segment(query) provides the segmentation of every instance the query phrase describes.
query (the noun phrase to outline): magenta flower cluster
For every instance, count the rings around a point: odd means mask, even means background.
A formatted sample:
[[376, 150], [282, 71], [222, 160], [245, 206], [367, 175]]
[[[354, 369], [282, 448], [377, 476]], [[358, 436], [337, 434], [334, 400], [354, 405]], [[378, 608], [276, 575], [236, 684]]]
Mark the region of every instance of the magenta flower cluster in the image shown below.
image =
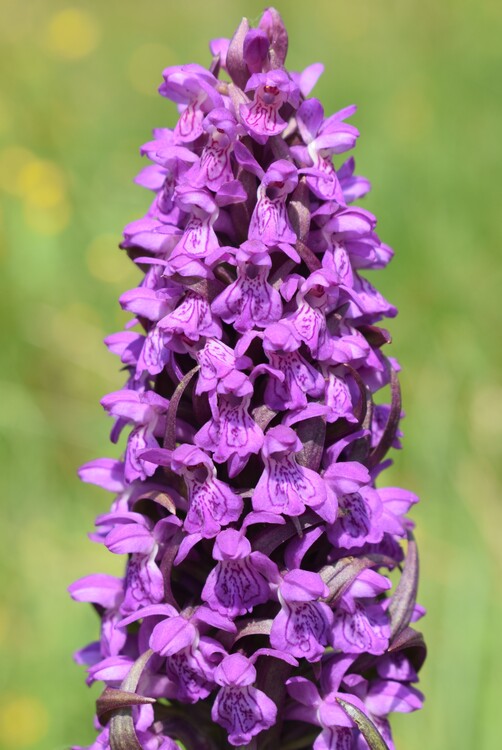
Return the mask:
[[[409, 625], [424, 613], [416, 601], [418, 568], [416, 547], [407, 513], [417, 497], [397, 487], [375, 487], [389, 447], [399, 447], [401, 409], [396, 361], [382, 353], [390, 335], [376, 323], [397, 313], [364, 274], [385, 267], [393, 253], [375, 234], [376, 217], [352, 203], [369, 192], [368, 180], [355, 175], [352, 157], [335, 167], [332, 159], [354, 148], [359, 131], [347, 121], [355, 106], [325, 117], [322, 103], [310, 94], [323, 69], [316, 63], [300, 73], [286, 71], [287, 34], [278, 12], [269, 8], [253, 30], [244, 19], [232, 39], [212, 41], [213, 60], [209, 70], [195, 64], [166, 68], [160, 93], [178, 104], [179, 118], [174, 129], [160, 128], [141, 151], [151, 162], [136, 180], [155, 194], [147, 216], [125, 227], [123, 247], [144, 275], [138, 287], [123, 293], [119, 304], [133, 316], [125, 330], [105, 339], [127, 373], [125, 387], [104, 397], [101, 405], [114, 420], [112, 442], [128, 431], [123, 459], [97, 459], [83, 466], [79, 476], [116, 494], [110, 512], [99, 517], [92, 539], [127, 559], [124, 579], [95, 573], [70, 585], [72, 598], [94, 604], [101, 620], [101, 639], [80, 651], [76, 659], [87, 667], [88, 685], [100, 680], [106, 686], [96, 708], [99, 733], [92, 750], [209, 750], [228, 747], [334, 750], [393, 749], [388, 713], [419, 709], [424, 698], [414, 685], [426, 651], [420, 634]], [[389, 385], [390, 403], [374, 404], [374, 394]]]

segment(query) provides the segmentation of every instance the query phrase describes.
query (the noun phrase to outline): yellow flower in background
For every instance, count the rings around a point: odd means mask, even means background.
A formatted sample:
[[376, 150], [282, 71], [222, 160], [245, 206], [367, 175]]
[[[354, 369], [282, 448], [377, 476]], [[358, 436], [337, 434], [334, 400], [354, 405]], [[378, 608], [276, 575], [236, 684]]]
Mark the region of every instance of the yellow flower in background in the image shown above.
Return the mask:
[[68, 193], [68, 179], [62, 168], [54, 161], [40, 158], [24, 146], [12, 145], [0, 152], [0, 189], [21, 199], [23, 203], [23, 212], [26, 225], [36, 232], [43, 235], [57, 235], [68, 225], [71, 214], [71, 209]]
[[50, 19], [45, 32], [44, 45], [53, 56], [67, 60], [77, 60], [85, 57], [94, 51], [99, 41], [100, 31], [97, 21], [88, 11], [70, 7], [55, 13]]
[[17, 191], [32, 208], [50, 209], [62, 204], [65, 199], [67, 187], [65, 174], [55, 162], [34, 157], [26, 163], [19, 171], [16, 182]]
[[19, 189], [20, 175], [30, 162], [34, 160], [35, 156], [30, 150], [23, 146], [16, 145], [12, 145], [3, 149], [0, 153], [0, 188], [6, 192], [15, 195], [19, 195]]
[[6, 698], [1, 702], [0, 713], [0, 746], [12, 750], [23, 748], [36, 747], [46, 734], [48, 727], [48, 717], [46, 708], [38, 698], [28, 695]]
[[67, 178], [63, 171], [56, 163], [49, 160], [41, 159], [35, 157], [25, 162], [18, 172], [15, 184], [15, 191], [24, 201], [23, 211], [26, 224], [34, 231], [44, 235], [53, 235], [58, 234], [67, 226], [71, 213], [67, 192]]

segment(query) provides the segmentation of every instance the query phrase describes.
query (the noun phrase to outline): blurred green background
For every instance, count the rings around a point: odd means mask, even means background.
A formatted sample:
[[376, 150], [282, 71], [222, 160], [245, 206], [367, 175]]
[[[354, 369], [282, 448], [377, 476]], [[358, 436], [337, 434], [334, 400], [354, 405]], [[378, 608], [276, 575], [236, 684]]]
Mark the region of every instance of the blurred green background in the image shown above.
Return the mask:
[[[255, 0], [214, 0], [207, 2], [1, 0], [0, 187], [1, 334], [3, 359], [0, 408], [3, 521], [1, 526], [0, 669], [0, 747], [4, 750], [52, 750], [93, 741], [92, 706], [99, 690], [85, 688], [83, 671], [72, 663], [71, 652], [97, 636], [97, 621], [90, 606], [73, 603], [65, 592], [71, 580], [95, 571], [120, 572], [123, 561], [86, 540], [96, 514], [107, 509], [111, 498], [75, 478], [78, 465], [97, 456], [117, 454], [108, 444], [109, 423], [98, 404], [99, 397], [123, 384], [116, 361], [101, 344], [103, 336], [122, 327], [126, 318], [115, 301], [120, 292], [135, 285], [136, 272], [116, 248], [123, 224], [144, 214], [150, 196], [131, 181], [142, 165], [138, 150], [154, 127], [174, 124], [174, 106], [156, 94], [163, 67], [193, 61], [208, 64], [207, 40], [230, 35], [243, 14], [255, 22], [264, 6]], [[500, 649], [502, 557], [501, 526], [502, 357], [500, 344], [502, 283], [500, 201], [501, 146], [502, 6], [499, 0], [381, 0], [294, 2], [276, 1], [290, 32], [289, 68], [300, 69], [320, 59], [327, 69], [315, 92], [329, 112], [354, 102], [360, 106], [354, 121], [363, 134], [355, 152], [359, 172], [371, 178], [375, 189], [364, 204], [378, 215], [380, 235], [398, 251], [389, 269], [374, 278], [379, 287], [400, 309], [400, 317], [390, 325], [395, 340], [391, 351], [403, 364], [405, 450], [397, 455], [392, 480], [421, 494], [423, 503], [414, 511], [422, 557], [420, 600], [430, 611], [422, 625], [431, 650], [420, 683], [428, 698], [423, 712], [394, 720], [398, 750], [498, 750], [502, 745], [498, 706], [502, 660]]]

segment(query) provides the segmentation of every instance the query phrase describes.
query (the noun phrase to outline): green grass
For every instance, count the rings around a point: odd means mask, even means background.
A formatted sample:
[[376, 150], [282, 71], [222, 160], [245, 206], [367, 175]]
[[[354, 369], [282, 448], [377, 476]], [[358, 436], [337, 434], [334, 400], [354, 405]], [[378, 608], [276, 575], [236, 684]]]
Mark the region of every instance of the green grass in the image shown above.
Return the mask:
[[[99, 455], [114, 455], [107, 441], [108, 423], [97, 400], [122, 384], [116, 363], [100, 343], [104, 335], [121, 327], [125, 319], [115, 299], [135, 282], [135, 272], [115, 248], [123, 225], [144, 213], [149, 197], [131, 182], [142, 163], [137, 151], [154, 126], [173, 124], [174, 108], [155, 94], [163, 66], [193, 61], [208, 62], [207, 39], [230, 34], [242, 15], [257, 19], [262, 3], [215, 0], [211, 2], [76, 2], [3, 0], [0, 59], [4, 73], [0, 95], [0, 235], [2, 342], [1, 477], [4, 514], [0, 560], [2, 591], [0, 607], [0, 749], [53, 750], [92, 741], [92, 705], [98, 691], [85, 688], [82, 671], [70, 660], [73, 651], [96, 637], [98, 624], [90, 607], [72, 603], [64, 589], [75, 578], [96, 570], [119, 572], [122, 562], [86, 540], [96, 514], [107, 509], [109, 499], [97, 489], [77, 483], [76, 466]], [[380, 235], [397, 250], [389, 270], [374, 277], [378, 286], [401, 310], [390, 327], [395, 340], [392, 349], [403, 365], [405, 450], [397, 455], [391, 478], [423, 496], [415, 513], [422, 560], [420, 600], [430, 611], [422, 626], [431, 650], [420, 683], [428, 698], [423, 712], [394, 720], [398, 750], [497, 750], [500, 746], [499, 722], [493, 719], [499, 692], [502, 549], [498, 538], [501, 521], [502, 356], [500, 347], [502, 266], [499, 197], [502, 57], [500, 43], [502, 6], [497, 0], [349, 2], [319, 0], [315, 3], [277, 0], [290, 32], [290, 66], [297, 69], [320, 59], [327, 68], [316, 92], [329, 112], [356, 101], [360, 108], [354, 121], [363, 134], [355, 152], [359, 171], [372, 180], [375, 189], [364, 204], [378, 215]]]

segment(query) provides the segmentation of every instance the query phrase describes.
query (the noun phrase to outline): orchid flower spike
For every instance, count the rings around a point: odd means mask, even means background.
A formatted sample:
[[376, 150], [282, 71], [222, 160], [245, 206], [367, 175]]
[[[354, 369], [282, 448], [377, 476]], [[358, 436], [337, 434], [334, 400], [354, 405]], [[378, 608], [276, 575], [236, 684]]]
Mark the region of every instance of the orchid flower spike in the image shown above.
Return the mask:
[[[415, 686], [425, 655], [424, 640], [412, 624], [425, 613], [417, 603], [418, 556], [408, 512], [418, 498], [407, 490], [375, 482], [389, 465], [388, 450], [399, 447], [401, 408], [397, 361], [385, 354], [390, 337], [380, 321], [398, 313], [365, 275], [386, 266], [393, 254], [376, 233], [376, 219], [367, 209], [352, 205], [369, 191], [368, 179], [356, 175], [353, 158], [344, 156], [357, 142], [353, 105], [329, 115], [311, 92], [324, 68], [318, 62], [297, 73], [285, 67], [289, 37], [278, 11], [268, 7], [255, 29], [244, 18], [232, 38], [213, 40], [209, 67], [193, 64], [165, 68], [159, 94], [176, 103], [180, 117], [174, 128], [158, 128], [140, 151], [150, 161], [136, 181], [154, 194], [148, 212], [125, 228], [122, 247], [144, 275], [136, 288], [124, 291], [119, 303], [132, 317], [125, 329], [105, 339], [127, 376], [124, 386], [103, 398], [102, 405], [113, 421], [112, 442], [127, 433], [123, 456], [91, 460], [80, 471], [81, 478], [113, 493], [111, 509], [98, 517], [92, 539], [124, 558], [124, 576], [95, 573], [70, 584], [69, 593], [77, 601], [92, 603], [100, 619], [99, 639], [76, 653], [76, 660], [87, 668], [87, 683], [102, 682], [105, 688], [97, 703], [98, 737], [89, 750], [217, 750], [225, 748], [320, 750], [394, 750], [389, 714], [420, 709], [424, 697]], [[388, 404], [378, 393], [389, 386]]]

